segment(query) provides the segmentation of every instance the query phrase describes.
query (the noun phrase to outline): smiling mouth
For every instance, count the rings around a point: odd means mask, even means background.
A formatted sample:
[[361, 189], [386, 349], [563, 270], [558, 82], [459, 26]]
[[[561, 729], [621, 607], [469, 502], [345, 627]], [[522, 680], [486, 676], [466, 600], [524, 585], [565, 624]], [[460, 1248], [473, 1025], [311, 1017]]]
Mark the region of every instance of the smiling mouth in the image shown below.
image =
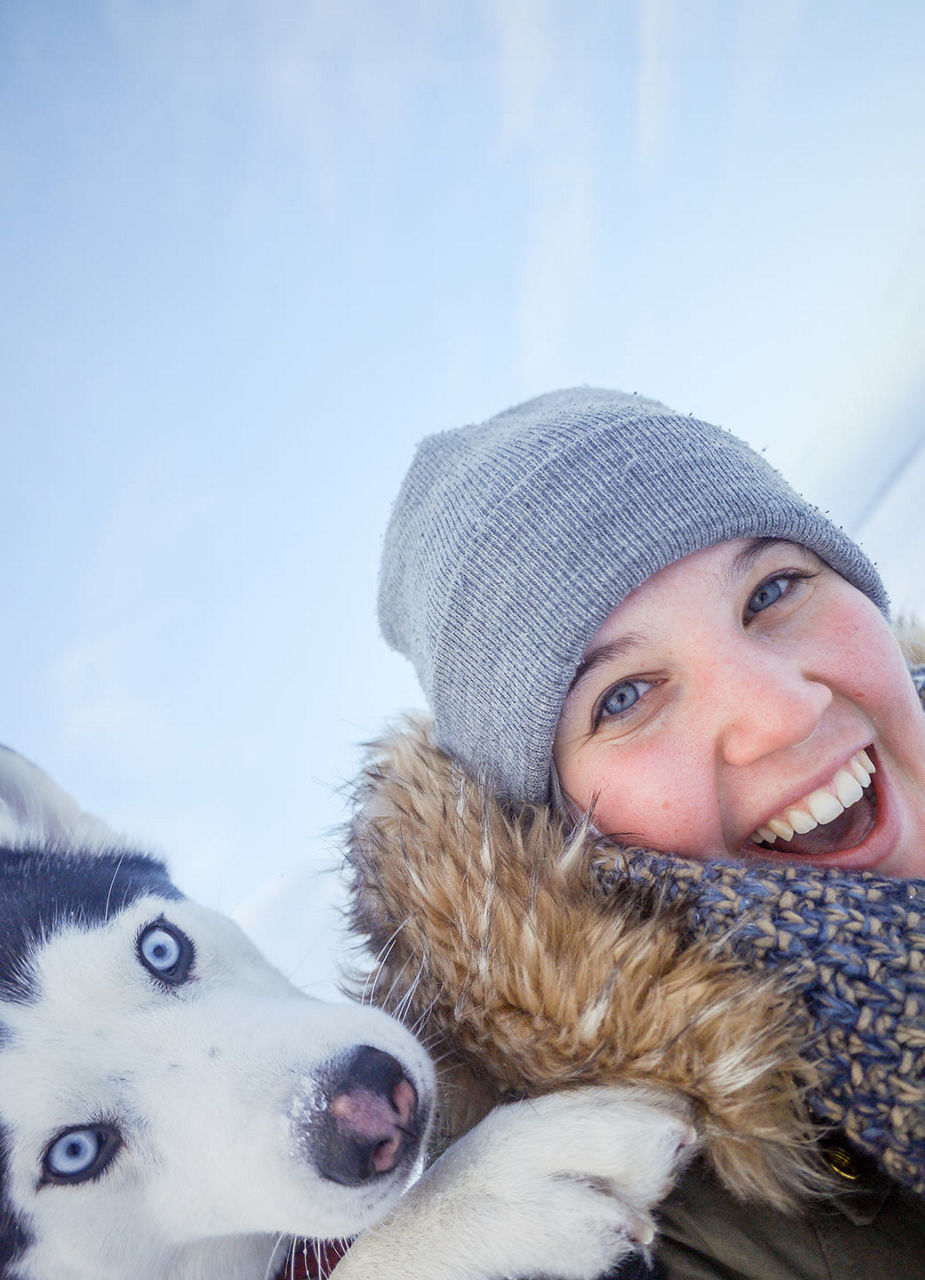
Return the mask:
[[820, 856], [854, 849], [865, 841], [875, 826], [877, 806], [876, 794], [871, 784], [871, 776], [875, 771], [875, 765], [865, 750], [860, 750], [837, 772], [829, 783], [787, 806], [755, 831], [749, 841], [763, 850], [807, 857]]

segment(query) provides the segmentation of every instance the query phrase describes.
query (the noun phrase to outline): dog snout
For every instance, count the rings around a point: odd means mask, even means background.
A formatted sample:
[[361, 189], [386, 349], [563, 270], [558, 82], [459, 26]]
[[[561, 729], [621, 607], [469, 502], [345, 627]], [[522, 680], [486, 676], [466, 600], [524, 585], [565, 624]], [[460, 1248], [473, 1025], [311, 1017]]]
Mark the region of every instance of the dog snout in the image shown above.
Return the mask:
[[390, 1054], [369, 1046], [360, 1046], [347, 1057], [334, 1064], [326, 1074], [323, 1088], [325, 1106], [310, 1122], [312, 1154], [321, 1176], [343, 1185], [356, 1186], [388, 1173], [413, 1159], [420, 1144], [419, 1103], [417, 1093], [402, 1064]]

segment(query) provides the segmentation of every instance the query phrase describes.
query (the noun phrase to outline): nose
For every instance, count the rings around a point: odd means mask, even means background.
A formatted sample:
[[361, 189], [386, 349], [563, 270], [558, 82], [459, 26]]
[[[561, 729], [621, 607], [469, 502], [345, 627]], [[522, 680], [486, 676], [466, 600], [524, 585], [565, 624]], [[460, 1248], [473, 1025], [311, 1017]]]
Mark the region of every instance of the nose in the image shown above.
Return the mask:
[[805, 672], [798, 662], [779, 652], [757, 650], [752, 644], [746, 653], [736, 652], [718, 664], [718, 684], [716, 695], [721, 714], [720, 747], [724, 763], [736, 766], [747, 765], [775, 751], [799, 745], [811, 737], [832, 700], [831, 688]]
[[312, 1122], [312, 1152], [315, 1163], [322, 1176], [341, 1185], [357, 1186], [391, 1170], [413, 1158], [420, 1143], [417, 1094], [401, 1063], [389, 1054], [370, 1046], [360, 1046], [328, 1069], [323, 1086], [325, 1104]]

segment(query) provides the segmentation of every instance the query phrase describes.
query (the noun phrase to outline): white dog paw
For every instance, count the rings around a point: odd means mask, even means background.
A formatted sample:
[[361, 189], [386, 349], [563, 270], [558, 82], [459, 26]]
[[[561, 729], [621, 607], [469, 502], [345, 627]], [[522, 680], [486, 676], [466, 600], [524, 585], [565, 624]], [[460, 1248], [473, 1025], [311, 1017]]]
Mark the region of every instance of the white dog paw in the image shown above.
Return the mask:
[[[553, 1174], [534, 1189], [532, 1195], [514, 1204], [501, 1198], [497, 1206], [497, 1224], [506, 1257], [503, 1273], [514, 1275], [540, 1275], [558, 1280], [591, 1280], [608, 1272], [627, 1256], [645, 1249], [654, 1237], [654, 1223], [649, 1213], [626, 1201], [610, 1179], [572, 1174]], [[492, 1267], [501, 1259], [496, 1255], [486, 1262]]]
[[543, 1276], [555, 1280], [595, 1280], [631, 1253], [645, 1249], [654, 1237], [652, 1209], [667, 1192], [678, 1170], [694, 1148], [694, 1132], [683, 1105], [641, 1090], [612, 1087], [578, 1089], [499, 1107], [436, 1161], [383, 1224], [362, 1236], [335, 1273], [337, 1280], [386, 1280], [420, 1274], [432, 1280], [487, 1280], [501, 1276]]
[[448, 1152], [432, 1171], [441, 1188], [455, 1187], [455, 1218], [464, 1213], [469, 1217], [469, 1257], [473, 1265], [466, 1275], [541, 1275], [559, 1280], [593, 1280], [634, 1251], [645, 1249], [654, 1238], [653, 1208], [668, 1191], [677, 1172], [693, 1150], [695, 1133], [682, 1105], [640, 1090], [596, 1086], [499, 1107]]

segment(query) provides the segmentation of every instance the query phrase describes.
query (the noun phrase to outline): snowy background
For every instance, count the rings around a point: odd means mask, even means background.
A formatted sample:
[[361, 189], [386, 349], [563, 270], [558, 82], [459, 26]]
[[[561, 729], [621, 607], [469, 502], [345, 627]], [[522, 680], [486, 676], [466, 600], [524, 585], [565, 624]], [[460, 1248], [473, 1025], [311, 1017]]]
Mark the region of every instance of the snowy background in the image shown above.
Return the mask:
[[114, 0], [5, 0], [0, 9], [0, 353], [4, 564], [2, 738], [44, 766], [88, 808], [166, 856], [185, 890], [236, 915], [284, 968], [312, 991], [329, 992], [336, 964], [337, 828], [360, 743], [419, 698], [411, 670], [379, 640], [373, 609], [378, 549], [391, 501], [420, 435], [482, 417], [545, 389], [582, 382], [632, 389], [738, 430], [861, 539], [882, 568], [898, 608], [925, 610], [921, 505], [925, 484], [925, 6], [914, 0]]

